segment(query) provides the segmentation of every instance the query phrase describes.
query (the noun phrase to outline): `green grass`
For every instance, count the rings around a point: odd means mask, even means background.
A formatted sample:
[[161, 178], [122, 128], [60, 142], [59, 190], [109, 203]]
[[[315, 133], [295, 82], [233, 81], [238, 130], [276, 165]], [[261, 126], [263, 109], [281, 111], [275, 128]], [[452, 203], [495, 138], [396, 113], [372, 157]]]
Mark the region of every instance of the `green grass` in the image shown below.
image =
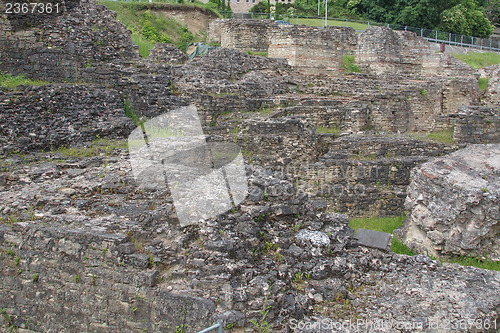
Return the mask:
[[266, 57], [268, 56], [268, 52], [266, 51], [262, 52], [246, 51], [247, 54], [255, 56], [261, 56]]
[[[395, 229], [401, 226], [406, 217], [404, 216], [390, 217], [379, 217], [357, 218], [350, 220], [350, 225], [356, 232], [360, 228], [384, 232], [392, 234]], [[459, 257], [447, 258], [431, 258], [433, 259], [448, 263], [456, 263], [465, 266], [472, 266], [485, 269], [500, 271], [500, 261], [484, 260], [474, 256], [457, 256]], [[398, 239], [393, 236], [392, 241], [391, 251], [395, 253], [403, 254], [412, 256], [418, 254], [412, 250]]]
[[[309, 18], [299, 18], [297, 23], [310, 26], [321, 27], [325, 24], [323, 19]], [[347, 27], [351, 27], [355, 29], [356, 30], [364, 30], [368, 28], [368, 24], [361, 23], [355, 22], [347, 22]], [[346, 23], [345, 21], [332, 20], [328, 20], [328, 26], [333, 26], [346, 27]]]
[[489, 78], [478, 78], [479, 87], [481, 91], [485, 91], [487, 89], [489, 81]]
[[356, 65], [355, 65], [354, 61], [355, 59], [353, 55], [343, 55], [342, 60], [342, 66], [347, 74], [355, 72], [355, 73], [359, 73], [361, 72], [360, 68]]
[[395, 253], [403, 254], [413, 256], [419, 254], [412, 250], [406, 245], [398, 239], [394, 237], [393, 236], [392, 241], [391, 251]]
[[402, 225], [403, 221], [405, 220], [405, 216], [403, 214], [402, 216], [390, 217], [376, 217], [360, 218], [350, 219], [350, 226], [356, 231], [361, 228], [389, 233], [391, 233], [397, 228]]
[[434, 131], [428, 134], [427, 135], [428, 138], [434, 141], [449, 144], [454, 144], [456, 143], [454, 137], [454, 130], [455, 129], [451, 128], [450, 129], [440, 130]]
[[98, 2], [109, 9], [117, 12], [117, 19], [125, 25], [132, 31], [132, 40], [139, 48], [139, 52], [143, 57], [147, 57], [151, 48], [158, 42], [171, 43], [182, 50], [186, 51], [188, 44], [197, 41], [205, 41], [207, 35], [202, 33], [195, 36], [184, 24], [161, 11], [156, 9], [165, 6], [168, 8], [184, 7], [181, 5], [175, 5], [173, 0], [171, 3], [151, 3], [129, 2], [123, 2], [104, 0]]
[[474, 256], [458, 256], [460, 257], [448, 258], [444, 259], [439, 257], [440, 262], [452, 263], [456, 263], [462, 266], [472, 266], [485, 269], [491, 270], [500, 271], [500, 261], [484, 260]]
[[317, 134], [332, 134], [339, 135], [342, 131], [341, 129], [336, 126], [334, 127], [317, 127], [315, 131], [316, 131]]
[[[401, 226], [405, 218], [404, 214], [403, 216], [385, 217], [378, 217], [356, 218], [350, 220], [350, 226], [355, 230], [361, 229], [365, 229], [389, 233], [392, 234], [395, 229]], [[411, 255], [415, 255], [418, 254], [414, 252], [403, 243], [397, 239], [393, 237], [392, 242], [391, 251], [395, 253]]]
[[24, 77], [24, 75], [11, 76], [13, 75], [6, 73], [0, 73], [0, 85], [4, 87], [9, 89], [13, 89], [20, 85], [33, 85], [37, 86], [46, 85], [48, 84], [48, 82], [42, 81], [33, 81]]
[[145, 38], [141, 35], [137, 33], [133, 33], [135, 34], [132, 34], [132, 40], [139, 48], [139, 52], [142, 57], [148, 57], [149, 55], [149, 50], [153, 48], [155, 44], [155, 42], [150, 41]]
[[82, 158], [96, 156], [100, 155], [102, 153], [107, 156], [112, 150], [117, 149], [127, 149], [127, 142], [123, 141], [103, 139], [101, 138], [93, 141], [91, 146], [82, 148], [70, 147], [62, 147], [58, 148], [56, 152], [61, 155], [68, 157], [78, 158]]
[[467, 54], [452, 54], [455, 58], [469, 65], [474, 68], [482, 68], [486, 67], [500, 63], [500, 54], [493, 53], [489, 52], [483, 53], [473, 53], [471, 52]]

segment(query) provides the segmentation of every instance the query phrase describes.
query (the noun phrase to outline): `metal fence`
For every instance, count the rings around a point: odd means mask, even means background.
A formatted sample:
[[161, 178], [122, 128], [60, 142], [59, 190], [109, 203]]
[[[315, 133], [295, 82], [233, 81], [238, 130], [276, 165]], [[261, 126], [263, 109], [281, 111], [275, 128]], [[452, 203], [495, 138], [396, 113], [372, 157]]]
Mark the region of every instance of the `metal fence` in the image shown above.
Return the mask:
[[218, 333], [222, 333], [223, 331], [223, 325], [221, 321], [218, 321], [217, 324], [212, 325], [212, 326], [205, 329], [197, 333], [207, 333], [216, 329]]
[[394, 30], [407, 31], [411, 31], [430, 42], [443, 43], [450, 45], [477, 49], [487, 51], [500, 52], [500, 40], [489, 38], [482, 38], [462, 35], [428, 29], [412, 27], [403, 25], [391, 24], [384, 24], [368, 21], [335, 18], [315, 17], [308, 17], [284, 14], [254, 13], [237, 14], [230, 12], [221, 12], [221, 15], [226, 18], [270, 19], [287, 21], [292, 24], [303, 24], [321, 27], [328, 26], [339, 26], [352, 27], [357, 31], [361, 31], [371, 26], [387, 26]]

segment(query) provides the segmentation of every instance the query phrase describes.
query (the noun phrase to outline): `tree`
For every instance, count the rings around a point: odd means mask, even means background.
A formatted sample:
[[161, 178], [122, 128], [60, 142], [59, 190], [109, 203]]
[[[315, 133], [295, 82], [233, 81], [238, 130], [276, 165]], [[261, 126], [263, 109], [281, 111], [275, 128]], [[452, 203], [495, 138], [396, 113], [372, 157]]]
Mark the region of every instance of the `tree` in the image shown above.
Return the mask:
[[465, 35], [470, 35], [485, 38], [489, 37], [494, 31], [494, 27], [486, 17], [484, 13], [480, 9], [482, 7], [477, 7], [473, 0], [464, 0], [462, 3], [444, 11], [441, 15], [441, 23], [438, 29], [448, 32]]
[[492, 24], [500, 27], [500, 0], [487, 0], [485, 5], [484, 12], [484, 13], [486, 17]]

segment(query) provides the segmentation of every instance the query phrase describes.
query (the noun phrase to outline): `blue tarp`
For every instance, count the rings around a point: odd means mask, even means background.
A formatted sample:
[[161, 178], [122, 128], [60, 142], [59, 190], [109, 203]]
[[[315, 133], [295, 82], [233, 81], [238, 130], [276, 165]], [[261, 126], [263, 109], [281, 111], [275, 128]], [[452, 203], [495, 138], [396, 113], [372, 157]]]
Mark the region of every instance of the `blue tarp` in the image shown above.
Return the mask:
[[208, 52], [208, 50], [216, 48], [213, 46], [208, 45], [201, 43], [203, 42], [198, 42], [190, 44], [190, 46], [192, 45], [196, 46], [196, 49], [190, 54], [189, 55], [189, 59], [192, 60], [195, 56], [199, 56], [204, 55]]

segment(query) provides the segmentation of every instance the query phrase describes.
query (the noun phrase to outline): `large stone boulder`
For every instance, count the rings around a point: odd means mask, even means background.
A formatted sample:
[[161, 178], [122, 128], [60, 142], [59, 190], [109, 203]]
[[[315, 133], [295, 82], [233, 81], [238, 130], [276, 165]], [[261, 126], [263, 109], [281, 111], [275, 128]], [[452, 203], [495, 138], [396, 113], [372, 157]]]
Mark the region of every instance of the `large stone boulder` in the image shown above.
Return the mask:
[[405, 204], [407, 218], [397, 234], [410, 248], [434, 256], [463, 255], [483, 256], [487, 253], [489, 259], [500, 260], [500, 144], [489, 144], [487, 145], [473, 145], [443, 157], [434, 159], [412, 170], [411, 179]]

